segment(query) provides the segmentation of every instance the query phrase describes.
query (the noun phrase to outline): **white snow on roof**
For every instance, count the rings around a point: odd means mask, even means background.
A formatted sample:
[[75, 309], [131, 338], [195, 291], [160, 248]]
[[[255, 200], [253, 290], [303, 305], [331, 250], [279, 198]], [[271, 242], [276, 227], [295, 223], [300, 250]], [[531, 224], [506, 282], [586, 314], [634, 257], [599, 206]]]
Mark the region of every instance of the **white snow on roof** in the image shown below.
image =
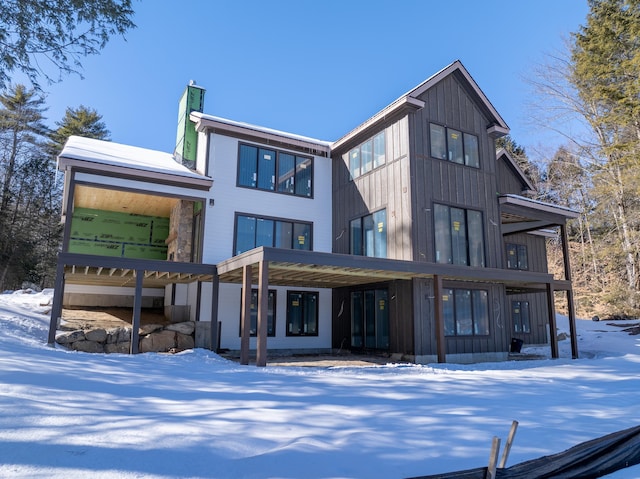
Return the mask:
[[238, 127], [245, 128], [260, 132], [272, 134], [288, 138], [317, 144], [321, 146], [328, 147], [332, 146], [332, 142], [326, 141], [304, 136], [269, 128], [219, 117], [194, 111], [195, 112], [191, 112], [191, 116], [200, 119], [214, 121]]
[[175, 161], [173, 155], [164, 152], [106, 141], [76, 136], [70, 136], [59, 156], [62, 164], [65, 158], [100, 164], [122, 167], [145, 171], [162, 173], [193, 178], [208, 178], [200, 174], [192, 171]]

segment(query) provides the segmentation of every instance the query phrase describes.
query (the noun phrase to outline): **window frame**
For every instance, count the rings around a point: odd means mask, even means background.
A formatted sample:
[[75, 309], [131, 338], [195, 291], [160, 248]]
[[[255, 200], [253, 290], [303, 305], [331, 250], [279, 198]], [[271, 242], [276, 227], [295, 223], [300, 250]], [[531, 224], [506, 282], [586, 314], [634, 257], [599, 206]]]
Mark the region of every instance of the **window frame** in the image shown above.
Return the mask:
[[[386, 208], [383, 208], [366, 215], [354, 218], [349, 221], [349, 254], [359, 256], [363, 256], [381, 258], [387, 258], [388, 246], [388, 222]], [[357, 229], [359, 238], [354, 237], [354, 233]], [[371, 239], [369, 242], [367, 232], [371, 232]], [[367, 224], [371, 225], [369, 229], [366, 228]], [[372, 254], [368, 254], [369, 250]]]
[[[352, 181], [381, 167], [386, 163], [386, 129], [385, 129], [368, 138], [357, 146], [351, 149], [346, 153], [347, 163], [347, 169], [349, 173], [349, 181]], [[368, 159], [365, 158], [365, 154]]]
[[[276, 327], [277, 297], [277, 290], [269, 289], [268, 292], [268, 305], [271, 298], [272, 300], [271, 314], [268, 310], [267, 325], [267, 337], [276, 337]], [[258, 303], [258, 288], [252, 288], [251, 293], [251, 302], [249, 323], [250, 337], [257, 337], [257, 325]], [[242, 299], [243, 291], [241, 287], [240, 306], [239, 337], [242, 337]], [[255, 311], [255, 332], [252, 332], [253, 319], [254, 309]], [[271, 318], [271, 332], [269, 332], [269, 321]], [[255, 294], [255, 304], [253, 300]]]
[[[309, 291], [287, 290], [286, 309], [286, 337], [303, 337], [307, 336], [312, 337], [317, 337], [319, 334], [319, 300], [320, 296], [318, 291]], [[303, 330], [302, 332], [292, 332], [291, 310], [290, 308], [292, 295], [300, 295], [302, 311], [301, 325]], [[306, 310], [308, 301], [303, 298], [307, 297], [311, 297], [315, 297], [315, 309], [313, 313], [315, 322], [315, 331], [311, 332], [305, 331], [305, 324], [308, 320], [308, 314]]]
[[[236, 187], [282, 194], [302, 198], [314, 198], [314, 157], [299, 154], [289, 151], [280, 150], [263, 145], [240, 142], [238, 144]], [[266, 165], [269, 160], [261, 159], [261, 152], [270, 152], [274, 154], [270, 186], [266, 187], [260, 184], [269, 179], [261, 175], [263, 168], [261, 164]], [[280, 170], [285, 161], [290, 162], [293, 157], [293, 173], [288, 177], [294, 180], [290, 183], [282, 179], [287, 177], [286, 172]], [[248, 149], [256, 149], [255, 160], [245, 153]], [[243, 169], [244, 164], [254, 171], [249, 174]], [[299, 187], [299, 183], [306, 181], [311, 182], [306, 186]]]
[[[234, 222], [234, 231], [232, 256], [236, 256], [257, 247], [262, 246], [296, 250], [304, 250], [313, 251], [313, 223], [311, 222], [294, 220], [285, 218], [262, 216], [248, 213], [236, 212]], [[238, 250], [238, 237], [239, 231], [238, 224], [241, 217], [243, 220], [250, 219], [255, 219], [253, 247], [242, 251]], [[258, 221], [261, 220], [267, 222], [272, 222], [271, 240], [271, 245], [265, 244], [257, 245], [258, 231]], [[291, 247], [285, 247], [276, 244], [277, 237], [282, 237], [278, 230], [285, 222], [291, 224]], [[296, 247], [296, 244], [300, 244], [300, 237], [306, 238], [304, 244], [309, 246], [304, 248]], [[305, 231], [299, 232], [303, 234], [295, 235], [296, 229], [302, 227], [309, 233], [305, 237]]]
[[[524, 244], [507, 242], [505, 245], [506, 263], [507, 269], [516, 270], [529, 271], [528, 245]], [[515, 262], [512, 264], [510, 260], [511, 251], [515, 251]], [[524, 258], [524, 261], [521, 260]]]
[[[511, 313], [514, 333], [519, 334], [531, 334], [531, 314], [530, 301], [526, 300], [511, 300]], [[523, 318], [523, 311], [526, 311], [526, 313]], [[518, 326], [520, 326], [520, 330], [518, 330]]]
[[[440, 203], [432, 203], [433, 219], [434, 259], [437, 264], [449, 264], [470, 267], [486, 267], [486, 240], [484, 222], [484, 211]], [[455, 222], [452, 218], [452, 209], [458, 216], [461, 212], [463, 217], [458, 217]], [[441, 217], [440, 208], [446, 209], [446, 218]], [[439, 255], [442, 251], [448, 261], [443, 261]], [[462, 246], [463, 246], [465, 255], [463, 259], [460, 254]], [[481, 230], [478, 235], [477, 227]], [[460, 231], [462, 227], [465, 231]]]
[[[445, 337], [454, 338], [487, 337], [491, 335], [490, 326], [489, 291], [484, 289], [476, 288], [444, 287], [442, 296], [444, 329]], [[468, 304], [471, 308], [465, 313], [470, 313], [471, 318], [464, 318], [470, 322], [468, 329], [463, 329], [462, 322], [463, 318], [459, 318], [458, 310], [461, 309], [464, 297], [459, 296], [468, 294]], [[480, 303], [484, 306], [482, 312], [477, 308]], [[462, 332], [470, 329], [471, 333], [466, 333]], [[485, 298], [482, 302], [477, 300]], [[479, 331], [482, 326], [483, 331]], [[452, 296], [452, 300], [448, 299]]]
[[[429, 157], [461, 165], [479, 169], [481, 165], [480, 156], [480, 140], [478, 135], [455, 128], [449, 127], [445, 125], [433, 122], [429, 122]], [[456, 152], [459, 148], [459, 154], [454, 159], [452, 156], [452, 135], [461, 135], [461, 138], [453, 138], [457, 145]], [[438, 143], [435, 143], [436, 140], [434, 132], [434, 128], [440, 130], [443, 134], [441, 138], [438, 138]], [[444, 156], [436, 154], [434, 154], [444, 146]], [[470, 147], [474, 144], [475, 148]], [[434, 148], [437, 146], [441, 148]]]

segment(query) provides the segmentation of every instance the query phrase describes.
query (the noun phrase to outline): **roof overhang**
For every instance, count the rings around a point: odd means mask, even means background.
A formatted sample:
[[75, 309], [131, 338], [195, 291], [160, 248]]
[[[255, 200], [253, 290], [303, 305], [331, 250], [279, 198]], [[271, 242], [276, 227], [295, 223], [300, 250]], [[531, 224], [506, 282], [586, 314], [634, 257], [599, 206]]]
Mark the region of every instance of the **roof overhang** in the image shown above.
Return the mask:
[[236, 137], [247, 138], [247, 139], [291, 147], [319, 156], [329, 157], [331, 146], [330, 142], [285, 132], [242, 122], [239, 122], [194, 111], [190, 115], [190, 120], [193, 121], [198, 132], [211, 131]]
[[510, 234], [542, 230], [546, 228], [564, 225], [567, 219], [578, 218], [579, 212], [566, 207], [530, 199], [517, 195], [508, 194], [500, 196], [499, 200], [501, 216], [501, 226], [503, 234]]

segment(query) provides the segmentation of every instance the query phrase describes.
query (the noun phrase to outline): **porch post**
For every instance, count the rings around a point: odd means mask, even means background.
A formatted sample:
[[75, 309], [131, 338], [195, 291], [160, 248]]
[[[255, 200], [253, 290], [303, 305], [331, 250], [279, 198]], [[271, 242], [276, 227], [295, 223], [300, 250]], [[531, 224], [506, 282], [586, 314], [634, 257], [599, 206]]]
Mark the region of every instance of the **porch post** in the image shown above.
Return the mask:
[[552, 283], [546, 283], [547, 297], [547, 301], [549, 320], [550, 340], [551, 352], [552, 358], [557, 359], [559, 355], [557, 336], [556, 327], [557, 329], [555, 313], [554, 296], [554, 289]]
[[446, 363], [446, 347], [444, 329], [444, 314], [442, 296], [442, 292], [443, 288], [441, 275], [434, 275], [434, 305], [436, 338], [437, 358], [438, 363]]
[[267, 335], [268, 313], [268, 264], [264, 259], [259, 262], [258, 303], [257, 330], [257, 349], [256, 366], [265, 367], [267, 362]]
[[218, 335], [218, 316], [219, 294], [219, 279], [216, 268], [212, 278], [212, 286], [211, 309], [211, 319], [210, 342], [210, 347], [211, 351], [218, 352], [218, 344], [219, 340]]
[[242, 303], [241, 320], [241, 334], [240, 357], [240, 363], [243, 365], [249, 365], [250, 331], [251, 298], [252, 282], [252, 265], [245, 265], [243, 268]]
[[55, 337], [59, 321], [62, 315], [65, 282], [64, 275], [64, 265], [59, 259], [56, 269], [56, 278], [54, 288], [53, 302], [52, 306], [49, 329], [48, 340], [48, 345], [53, 346], [55, 342]]
[[136, 283], [133, 310], [132, 325], [131, 337], [130, 354], [135, 354], [139, 353], [139, 331], [141, 315], [142, 301], [142, 287], [144, 275], [144, 270], [135, 269]]
[[579, 355], [578, 350], [576, 323], [575, 308], [572, 287], [573, 289], [568, 244], [568, 238], [566, 224], [560, 225], [564, 264], [565, 278], [569, 283], [569, 290], [567, 290], [567, 297], [569, 322], [571, 342], [572, 359], [577, 359]]

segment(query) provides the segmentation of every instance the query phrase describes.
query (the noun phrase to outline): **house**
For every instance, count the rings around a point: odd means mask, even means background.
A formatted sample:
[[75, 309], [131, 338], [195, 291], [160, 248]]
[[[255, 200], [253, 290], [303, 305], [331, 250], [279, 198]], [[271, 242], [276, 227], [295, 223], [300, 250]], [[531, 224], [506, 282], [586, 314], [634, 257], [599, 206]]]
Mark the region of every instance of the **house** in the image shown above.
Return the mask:
[[[60, 168], [65, 172], [64, 243], [60, 256], [49, 338], [52, 343], [63, 306], [85, 301], [96, 305], [111, 301], [132, 305], [134, 331], [144, 305], [161, 304], [168, 316], [196, 321], [196, 344], [238, 352], [243, 363], [249, 362], [249, 352], [255, 349], [257, 365], [266, 365], [267, 353], [354, 351], [382, 352], [419, 363], [438, 361], [468, 362], [506, 359], [514, 342], [549, 345], [556, 358], [554, 292], [565, 292], [572, 329], [572, 353], [578, 357], [565, 221], [578, 213], [560, 206], [532, 200], [522, 194], [534, 187], [505, 150], [496, 152], [495, 140], [509, 132], [507, 125], [461, 63], [456, 60], [335, 142], [328, 142], [203, 114], [204, 90], [192, 84], [182, 98], [176, 155], [72, 136], [59, 156]], [[556, 279], [547, 271], [546, 242], [549, 235], [558, 236], [563, 246], [565, 277]], [[136, 337], [131, 344], [131, 352], [137, 352]]]

